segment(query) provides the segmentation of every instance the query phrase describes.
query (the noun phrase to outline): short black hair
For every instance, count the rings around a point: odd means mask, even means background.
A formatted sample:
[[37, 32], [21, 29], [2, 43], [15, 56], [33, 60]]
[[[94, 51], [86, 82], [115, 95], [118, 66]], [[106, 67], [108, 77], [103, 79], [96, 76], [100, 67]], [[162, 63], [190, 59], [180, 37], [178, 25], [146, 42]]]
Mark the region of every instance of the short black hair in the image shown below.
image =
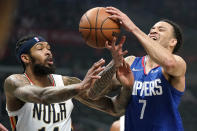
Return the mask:
[[169, 24], [173, 27], [174, 33], [173, 31], [174, 36], [177, 40], [177, 43], [175, 47], [174, 48], [173, 53], [174, 53], [178, 52], [181, 47], [183, 44], [183, 36], [182, 31], [179, 25], [172, 21], [167, 19], [161, 19], [163, 20], [159, 20], [165, 22]]
[[[33, 38], [39, 36], [34, 34], [29, 34], [27, 35], [22, 37], [18, 40], [16, 44], [16, 45], [15, 51], [16, 55], [22, 45], [25, 44], [26, 41], [33, 39]], [[20, 61], [22, 64], [24, 71], [26, 68], [26, 67], [24, 63], [22, 62], [24, 61]], [[30, 54], [30, 51], [28, 51], [27, 54]]]

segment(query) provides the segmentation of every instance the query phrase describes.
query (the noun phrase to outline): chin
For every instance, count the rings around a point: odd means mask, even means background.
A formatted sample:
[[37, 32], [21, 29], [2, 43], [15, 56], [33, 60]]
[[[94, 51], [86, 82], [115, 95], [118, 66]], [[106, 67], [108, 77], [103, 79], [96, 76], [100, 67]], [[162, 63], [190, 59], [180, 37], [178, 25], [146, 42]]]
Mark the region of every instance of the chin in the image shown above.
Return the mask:
[[48, 66], [50, 65], [44, 66], [37, 64], [35, 65], [34, 66], [34, 73], [37, 75], [41, 76], [50, 74], [54, 74], [55, 73], [55, 69], [56, 69], [54, 65], [52, 65]]

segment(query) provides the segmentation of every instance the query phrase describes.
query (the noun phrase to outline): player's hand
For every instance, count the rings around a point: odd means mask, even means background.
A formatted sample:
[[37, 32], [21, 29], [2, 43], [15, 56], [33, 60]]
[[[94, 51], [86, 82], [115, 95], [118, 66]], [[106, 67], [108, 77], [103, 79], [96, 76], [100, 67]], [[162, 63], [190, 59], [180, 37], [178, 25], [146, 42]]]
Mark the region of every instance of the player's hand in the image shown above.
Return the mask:
[[8, 129], [6, 129], [0, 122], [0, 131], [8, 131]]
[[81, 88], [82, 90], [89, 89], [94, 83], [96, 79], [100, 79], [102, 77], [98, 75], [100, 72], [104, 70], [104, 67], [101, 67], [104, 65], [105, 61], [106, 60], [102, 59], [98, 61], [99, 62], [94, 63], [92, 67], [90, 68], [86, 74], [86, 75], [81, 83]]
[[123, 65], [119, 67], [116, 73], [116, 76], [119, 81], [123, 87], [128, 87], [129, 88], [133, 86], [134, 78], [133, 74], [128, 63], [127, 64], [125, 60], [123, 60]]
[[114, 20], [117, 21], [118, 21], [118, 23], [124, 27], [127, 31], [131, 31], [136, 27], [135, 25], [127, 15], [122, 12], [118, 9], [114, 7], [106, 7], [106, 12], [110, 13], [111, 14], [113, 15], [109, 16], [109, 18]]
[[129, 52], [127, 50], [123, 51], [122, 48], [123, 45], [126, 39], [126, 36], [122, 36], [122, 37], [118, 45], [115, 45], [117, 39], [115, 38], [117, 37], [113, 37], [112, 43], [109, 44], [109, 43], [107, 40], [106, 43], [105, 47], [109, 50], [110, 50], [112, 55], [115, 66], [116, 68], [117, 66], [117, 68], [121, 66], [124, 58], [123, 56]]

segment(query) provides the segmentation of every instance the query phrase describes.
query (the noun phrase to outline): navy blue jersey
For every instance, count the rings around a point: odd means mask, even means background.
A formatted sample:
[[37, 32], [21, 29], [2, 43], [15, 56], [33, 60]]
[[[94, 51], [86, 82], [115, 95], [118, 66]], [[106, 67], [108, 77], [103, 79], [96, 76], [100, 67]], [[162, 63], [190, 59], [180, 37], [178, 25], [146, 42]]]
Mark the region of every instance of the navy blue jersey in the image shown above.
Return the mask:
[[134, 83], [132, 95], [131, 97], [125, 113], [125, 131], [184, 131], [183, 127], [182, 122], [180, 115], [178, 111], [178, 106], [180, 102], [180, 99], [183, 94], [183, 92], [181, 92], [172, 87], [172, 86], [165, 78], [162, 72], [162, 68], [159, 66], [154, 68], [147, 74], [145, 74], [144, 61], [144, 57], [136, 57], [136, 58], [131, 66], [131, 69], [134, 75], [135, 82]]

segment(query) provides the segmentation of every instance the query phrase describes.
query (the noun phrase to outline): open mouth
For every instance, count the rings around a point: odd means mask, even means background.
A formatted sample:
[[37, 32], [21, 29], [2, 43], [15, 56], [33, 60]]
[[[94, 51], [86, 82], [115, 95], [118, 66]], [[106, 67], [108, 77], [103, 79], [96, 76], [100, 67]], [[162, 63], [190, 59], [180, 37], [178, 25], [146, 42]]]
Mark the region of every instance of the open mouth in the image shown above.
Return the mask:
[[150, 35], [148, 36], [154, 40], [157, 40], [158, 38], [154, 35]]
[[52, 58], [48, 58], [47, 61], [48, 64], [52, 65], [53, 63], [53, 59]]

